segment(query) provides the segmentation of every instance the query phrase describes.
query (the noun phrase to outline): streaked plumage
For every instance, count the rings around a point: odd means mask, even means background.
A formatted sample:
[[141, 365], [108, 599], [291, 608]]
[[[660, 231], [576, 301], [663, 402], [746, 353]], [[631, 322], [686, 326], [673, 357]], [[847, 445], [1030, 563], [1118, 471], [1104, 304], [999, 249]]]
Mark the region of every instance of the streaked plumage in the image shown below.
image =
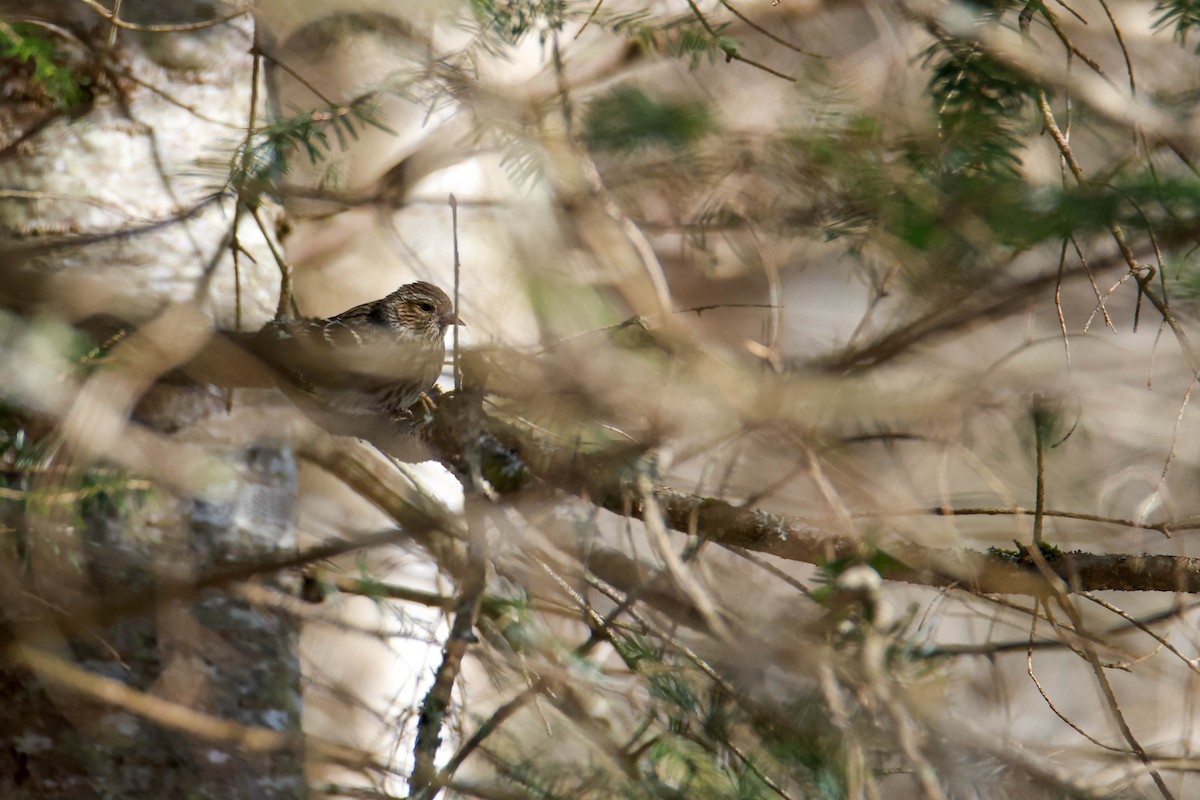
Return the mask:
[[295, 402], [330, 428], [354, 426], [354, 417], [384, 418], [403, 416], [438, 379], [445, 357], [444, 335], [448, 325], [460, 324], [449, 297], [439, 288], [427, 282], [407, 283], [385, 297], [350, 309], [327, 319], [305, 319], [273, 322], [240, 343], [280, 376], [279, 383]]

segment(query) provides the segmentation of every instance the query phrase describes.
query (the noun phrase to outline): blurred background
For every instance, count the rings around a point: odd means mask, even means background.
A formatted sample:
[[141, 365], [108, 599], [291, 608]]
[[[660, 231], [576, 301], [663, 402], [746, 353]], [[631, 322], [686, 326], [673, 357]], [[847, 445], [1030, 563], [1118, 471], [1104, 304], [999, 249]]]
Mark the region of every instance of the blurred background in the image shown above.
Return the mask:
[[[276, 797], [1183, 798], [1196, 794], [1197, 568], [1196, 344], [1198, 10], [1192, 2], [662, 2], [235, 2], [49, 0], [36, 6], [0, 1], [0, 570], [0, 679], [12, 701], [0, 717], [0, 783], [8, 797]], [[361, 441], [320, 429], [262, 377], [207, 381], [188, 365], [237, 360], [219, 347], [224, 331], [255, 331], [277, 316], [328, 317], [420, 279], [457, 296], [463, 392], [449, 367], [412, 422]]]

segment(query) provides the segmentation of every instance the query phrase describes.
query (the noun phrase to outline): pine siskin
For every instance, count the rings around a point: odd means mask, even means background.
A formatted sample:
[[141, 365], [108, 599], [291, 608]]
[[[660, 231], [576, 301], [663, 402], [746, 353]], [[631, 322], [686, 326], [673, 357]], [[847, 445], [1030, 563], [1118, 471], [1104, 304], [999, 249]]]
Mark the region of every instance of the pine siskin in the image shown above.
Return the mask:
[[269, 324], [257, 333], [238, 336], [235, 341], [275, 371], [278, 383], [296, 404], [334, 432], [358, 434], [357, 430], [385, 420], [412, 417], [409, 409], [436, 383], [445, 359], [444, 333], [449, 325], [460, 324], [450, 299], [441, 289], [427, 282], [404, 284], [388, 296], [355, 307], [327, 319], [280, 320]]

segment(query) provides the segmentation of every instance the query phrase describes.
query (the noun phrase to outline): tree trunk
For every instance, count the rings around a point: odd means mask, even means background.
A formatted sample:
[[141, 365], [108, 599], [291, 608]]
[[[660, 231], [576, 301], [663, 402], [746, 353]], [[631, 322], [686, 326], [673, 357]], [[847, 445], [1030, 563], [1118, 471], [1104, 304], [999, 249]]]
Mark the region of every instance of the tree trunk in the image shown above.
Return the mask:
[[10, 2], [0, 5], [4, 36], [53, 43], [59, 64], [81, 83], [82, 93], [70, 107], [33, 73], [33, 63], [0, 62], [0, 83], [13, 101], [0, 105], [0, 185], [13, 188], [0, 199], [4, 259], [0, 264], [0, 300], [14, 312], [3, 317], [5, 400], [24, 412], [4, 420], [4, 509], [3, 587], [5, 660], [0, 672], [0, 796], [11, 798], [141, 797], [286, 798], [304, 796], [296, 620], [252, 605], [227, 591], [156, 601], [153, 587], [196, 579], [225, 564], [267, 558], [295, 547], [291, 519], [297, 469], [290, 449], [232, 443], [201, 449], [183, 444], [190, 422], [224, 412], [224, 397], [203, 389], [156, 389], [129, 422], [114, 386], [138, 386], [137, 353], [91, 373], [74, 399], [37, 370], [51, 370], [70, 387], [75, 345], [59, 322], [108, 313], [146, 327], [140, 345], [169, 351], [189, 336], [170, 304], [197, 307], [219, 327], [256, 328], [277, 306], [280, 270], [272, 258], [277, 214], [266, 204], [257, 214], [235, 213], [228, 193], [219, 197], [237, 142], [245, 137], [253, 100], [260, 125], [264, 95], [254, 87], [253, 22], [248, 16], [192, 31], [159, 30], [216, 17], [211, 2], [176, 2], [118, 4], [122, 29], [77, 2], [37, 3], [38, 19], [21, 24], [29, 9]]

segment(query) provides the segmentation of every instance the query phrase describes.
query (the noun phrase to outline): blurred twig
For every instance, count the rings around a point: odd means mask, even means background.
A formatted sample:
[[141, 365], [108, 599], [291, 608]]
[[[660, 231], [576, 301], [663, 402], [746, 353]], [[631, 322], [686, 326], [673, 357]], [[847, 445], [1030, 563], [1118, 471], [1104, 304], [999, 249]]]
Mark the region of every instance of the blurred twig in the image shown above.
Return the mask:
[[115, 13], [111, 12], [96, 0], [77, 0], [93, 10], [115, 27], [124, 29], [150, 33], [178, 33], [199, 30], [223, 24], [249, 13], [250, 8], [243, 8], [235, 12], [212, 19], [191, 23], [164, 25], [143, 24], [131, 23], [117, 17]]
[[244, 751], [264, 753], [303, 747], [308, 757], [316, 761], [334, 762], [354, 768], [360, 768], [373, 762], [372, 754], [358, 749], [262, 727], [245, 725], [217, 717], [182, 704], [135, 689], [115, 679], [87, 670], [39, 647], [25, 643], [12, 643], [4, 651], [6, 660], [31, 670], [40, 680], [66, 688], [84, 697], [128, 712], [168, 729], [200, 739], [234, 746]]

